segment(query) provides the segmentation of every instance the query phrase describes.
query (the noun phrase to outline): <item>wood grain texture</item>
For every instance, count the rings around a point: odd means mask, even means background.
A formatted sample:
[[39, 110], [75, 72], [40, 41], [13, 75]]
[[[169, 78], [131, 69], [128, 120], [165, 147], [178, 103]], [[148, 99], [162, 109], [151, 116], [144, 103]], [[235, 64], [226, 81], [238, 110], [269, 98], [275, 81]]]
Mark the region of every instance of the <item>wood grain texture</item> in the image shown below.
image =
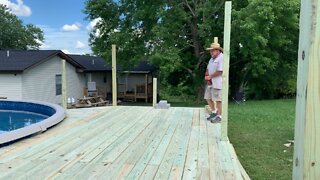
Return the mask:
[[320, 8], [319, 10], [320, 0], [307, 0], [305, 1], [301, 1], [300, 22], [300, 32], [298, 58], [298, 71], [297, 92], [296, 109], [295, 130], [295, 134], [293, 166], [293, 179], [319, 179], [320, 175], [320, 95], [320, 23]]
[[247, 179], [240, 175], [244, 170], [240, 168], [239, 163], [232, 146], [228, 141], [221, 141], [221, 124], [213, 124], [206, 120], [206, 111], [202, 108], [194, 108], [172, 107], [168, 109], [154, 109], [153, 107], [115, 106], [84, 109], [73, 109], [67, 110], [68, 118], [61, 123], [45, 132], [0, 148], [0, 179], [193, 179]]
[[225, 4], [225, 9], [224, 30], [224, 42], [223, 71], [222, 77], [223, 79], [223, 84], [222, 91], [223, 89], [222, 98], [222, 123], [221, 121], [222, 127], [222, 133], [221, 138], [223, 141], [227, 141], [228, 139], [228, 105], [229, 85], [229, 71], [230, 51], [230, 46], [231, 26], [231, 9], [232, 5], [231, 1], [227, 1]]

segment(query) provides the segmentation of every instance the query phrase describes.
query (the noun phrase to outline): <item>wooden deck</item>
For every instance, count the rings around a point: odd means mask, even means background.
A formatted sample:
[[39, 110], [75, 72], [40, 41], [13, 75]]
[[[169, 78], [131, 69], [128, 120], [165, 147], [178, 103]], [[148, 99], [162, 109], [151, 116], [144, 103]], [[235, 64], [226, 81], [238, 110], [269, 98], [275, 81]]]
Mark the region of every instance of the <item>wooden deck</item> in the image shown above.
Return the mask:
[[117, 107], [102, 107], [82, 109], [72, 109], [67, 111], [68, 118], [56, 126], [45, 132], [0, 148], [0, 179], [123, 179], [227, 179], [249, 179], [238, 160], [232, 146], [229, 142], [220, 142], [220, 124], [212, 124], [206, 121], [204, 108], [171, 108], [167, 110], [148, 107], [119, 106]]

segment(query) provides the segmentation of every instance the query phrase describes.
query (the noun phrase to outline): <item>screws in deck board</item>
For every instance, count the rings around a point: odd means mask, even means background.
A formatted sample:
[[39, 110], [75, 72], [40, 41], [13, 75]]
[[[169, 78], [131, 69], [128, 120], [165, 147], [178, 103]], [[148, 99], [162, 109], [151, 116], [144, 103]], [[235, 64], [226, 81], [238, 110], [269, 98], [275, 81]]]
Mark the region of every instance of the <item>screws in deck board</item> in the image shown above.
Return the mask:
[[302, 51], [302, 60], [306, 59], [305, 58], [305, 51]]
[[298, 163], [298, 158], [296, 158], [295, 161], [295, 166], [298, 166], [299, 162]]
[[313, 162], [312, 161], [311, 166], [315, 166], [315, 162]]

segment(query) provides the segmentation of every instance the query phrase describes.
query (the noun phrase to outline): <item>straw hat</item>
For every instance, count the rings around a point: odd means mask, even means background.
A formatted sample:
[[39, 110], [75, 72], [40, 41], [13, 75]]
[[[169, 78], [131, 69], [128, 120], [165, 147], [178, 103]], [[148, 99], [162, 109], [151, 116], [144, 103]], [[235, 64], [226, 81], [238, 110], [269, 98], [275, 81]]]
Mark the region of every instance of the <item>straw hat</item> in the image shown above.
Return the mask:
[[214, 37], [214, 44], [213, 42], [209, 48], [206, 48], [206, 50], [211, 50], [216, 49], [222, 51], [223, 51], [223, 48], [221, 48], [219, 43], [218, 42], [218, 38], [216, 37]]

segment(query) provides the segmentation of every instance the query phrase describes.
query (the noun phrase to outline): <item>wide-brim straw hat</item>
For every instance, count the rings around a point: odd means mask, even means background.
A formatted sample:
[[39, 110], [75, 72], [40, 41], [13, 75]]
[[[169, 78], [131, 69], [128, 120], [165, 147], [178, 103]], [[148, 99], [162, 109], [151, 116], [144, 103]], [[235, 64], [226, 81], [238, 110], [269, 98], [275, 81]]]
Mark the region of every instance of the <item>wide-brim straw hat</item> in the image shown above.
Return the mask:
[[214, 39], [214, 44], [213, 42], [209, 48], [206, 48], [206, 50], [218, 50], [223, 51], [223, 48], [221, 48], [219, 42], [218, 44], [218, 39], [216, 36]]

